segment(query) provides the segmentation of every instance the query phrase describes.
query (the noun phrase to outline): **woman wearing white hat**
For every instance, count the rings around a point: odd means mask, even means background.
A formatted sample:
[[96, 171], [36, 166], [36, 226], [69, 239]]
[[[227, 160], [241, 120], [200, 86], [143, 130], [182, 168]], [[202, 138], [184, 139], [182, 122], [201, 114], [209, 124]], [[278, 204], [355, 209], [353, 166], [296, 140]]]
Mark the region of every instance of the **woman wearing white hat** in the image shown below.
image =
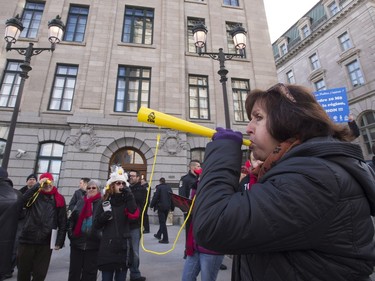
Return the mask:
[[103, 205], [99, 207], [94, 220], [95, 227], [102, 229], [103, 233], [99, 250], [98, 259], [98, 267], [102, 272], [102, 281], [125, 281], [128, 267], [129, 268], [131, 260], [130, 256], [132, 252], [129, 230], [129, 220], [137, 219], [140, 213], [138, 209], [133, 195], [129, 187], [128, 179], [126, 174], [121, 167], [118, 167], [107, 182], [106, 189], [103, 198]]

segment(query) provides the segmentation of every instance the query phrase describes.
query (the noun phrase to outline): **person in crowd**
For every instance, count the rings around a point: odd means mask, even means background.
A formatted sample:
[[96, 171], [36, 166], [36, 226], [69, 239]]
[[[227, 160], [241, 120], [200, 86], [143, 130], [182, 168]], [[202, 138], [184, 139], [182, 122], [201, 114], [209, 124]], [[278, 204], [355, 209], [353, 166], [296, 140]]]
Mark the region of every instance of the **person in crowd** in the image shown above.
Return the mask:
[[73, 210], [78, 201], [80, 201], [84, 197], [86, 193], [86, 189], [89, 181], [90, 181], [90, 178], [84, 177], [82, 178], [81, 178], [79, 183], [79, 187], [74, 193], [69, 203], [68, 208], [68, 217], [70, 217], [71, 213]]
[[27, 190], [28, 190], [34, 186], [37, 182], [37, 175], [33, 173], [29, 175], [26, 179], [26, 185], [21, 188], [20, 191], [23, 194], [25, 194]]
[[257, 182], [257, 178], [255, 174], [252, 171], [262, 164], [262, 161], [258, 160], [255, 159], [252, 152], [250, 150], [250, 159], [245, 162], [245, 163], [246, 164], [241, 167], [241, 172], [239, 182], [240, 180], [239, 188], [240, 186], [240, 191], [250, 190], [252, 185], [256, 183]]
[[138, 219], [140, 213], [135, 200], [134, 196], [129, 187], [128, 178], [122, 167], [116, 167], [115, 171], [110, 176], [103, 197], [103, 203], [98, 208], [94, 218], [94, 226], [102, 231], [102, 236], [98, 256], [98, 266], [102, 273], [102, 281], [125, 281], [128, 269], [132, 261], [131, 257], [132, 253], [132, 247], [129, 223], [131, 220]]
[[[180, 181], [179, 182], [179, 195], [190, 199], [191, 197], [191, 190], [192, 188], [196, 183], [198, 179], [198, 175], [195, 172], [195, 170], [199, 170], [201, 168], [201, 164], [199, 160], [191, 160], [188, 166], [190, 168], [189, 169], [188, 173], [181, 177]], [[190, 220], [187, 220], [185, 226], [185, 245], [187, 241], [188, 231], [190, 227]], [[185, 248], [183, 258], [186, 259], [186, 246]], [[184, 219], [185, 221], [187, 217], [187, 213], [185, 211], [184, 215]]]
[[[11, 270], [7, 275], [6, 273], [6, 278], [11, 278], [13, 275], [13, 273], [17, 264], [17, 256], [19, 240], [23, 226], [26, 213], [26, 209], [21, 204], [19, 212], [19, 215], [17, 229], [13, 250], [12, 261], [12, 266]], [[19, 190], [17, 190], [18, 195], [22, 197], [22, 195], [26, 193], [26, 191], [33, 187], [36, 184], [37, 180], [37, 176], [34, 174], [30, 174], [26, 179], [26, 185], [24, 186]]]
[[[143, 234], [151, 233], [150, 232], [150, 228], [149, 219], [148, 210], [150, 203], [150, 195], [149, 195], [146, 208], [144, 213], [143, 222]], [[141, 178], [141, 182], [142, 188], [144, 188], [146, 190], [146, 194], [148, 191], [149, 185], [147, 181], [144, 177]]]
[[169, 212], [174, 210], [174, 205], [171, 198], [172, 190], [170, 186], [166, 182], [164, 177], [159, 179], [159, 185], [156, 186], [156, 190], [152, 199], [150, 206], [152, 208], [158, 212], [159, 226], [159, 231], [153, 236], [159, 240], [159, 243], [167, 244], [169, 243], [168, 232], [166, 224], [167, 219]]
[[[19, 239], [18, 256], [18, 270], [17, 281], [28, 281], [32, 280], [39, 281], [45, 280], [49, 267], [52, 249], [57, 250], [61, 249], [64, 245], [66, 233], [67, 220], [66, 211], [66, 205], [64, 197], [59, 193], [57, 187], [53, 185], [54, 177], [48, 172], [40, 175], [38, 182], [23, 195], [24, 202], [27, 209], [24, 225]], [[51, 240], [52, 232], [56, 232], [56, 241]]]
[[348, 123], [347, 121], [350, 130], [352, 134], [352, 141], [360, 136], [360, 131], [358, 126], [352, 113], [349, 114]]
[[241, 255], [240, 267], [232, 274], [232, 280], [272, 281], [279, 280], [328, 280], [369, 280], [375, 264], [375, 253], [374, 228], [371, 217], [375, 215], [375, 195], [374, 174], [365, 163], [361, 149], [357, 144], [350, 143], [351, 133], [348, 126], [333, 123], [308, 89], [298, 85], [277, 84], [267, 90], [252, 90], [245, 101], [246, 111], [250, 121], [246, 129], [255, 158], [264, 162], [254, 171], [259, 181], [249, 190], [244, 192], [236, 192], [239, 178], [242, 152], [242, 133], [219, 128], [206, 148], [203, 171], [197, 193], [194, 210], [194, 233], [199, 245], [228, 254]]
[[68, 236], [70, 240], [70, 253], [69, 276], [68, 281], [93, 281], [97, 280], [97, 270], [98, 272], [97, 262], [101, 233], [99, 229], [93, 227], [93, 218], [96, 211], [101, 205], [101, 201], [100, 182], [96, 180], [90, 180], [87, 185], [86, 190], [86, 195], [76, 203], [71, 215], [68, 220]]
[[[136, 220], [131, 221], [130, 226], [130, 232], [132, 240], [133, 256], [132, 264], [130, 268], [130, 281], [144, 281], [147, 279], [142, 276], [139, 268], [140, 264], [139, 251], [139, 247], [141, 231], [141, 216]], [[134, 196], [139, 210], [141, 214], [146, 203], [147, 191], [141, 184], [141, 179], [139, 171], [131, 170], [129, 173], [129, 178], [130, 188]]]
[[201, 165], [199, 160], [191, 160], [189, 164], [189, 169], [188, 173], [181, 177], [180, 181], [179, 182], [179, 195], [187, 198], [191, 198], [191, 190], [194, 185], [195, 185], [198, 178], [198, 176], [195, 172], [195, 170], [200, 169]]
[[22, 198], [19, 196], [17, 194], [13, 187], [13, 182], [8, 178], [8, 174], [5, 168], [0, 167], [0, 226], [1, 224], [0, 233], [0, 281], [12, 277], [12, 275], [8, 276], [11, 272], [12, 266], [12, 261], [13, 247], [15, 240], [17, 228], [18, 219], [19, 215], [19, 211], [22, 207]]
[[[223, 264], [224, 255], [204, 248], [197, 244], [193, 234], [193, 225], [194, 224], [190, 223], [187, 240], [186, 252], [187, 256], [184, 266], [182, 274], [182, 281], [196, 281], [199, 274], [201, 274], [201, 280], [210, 281], [216, 281], [220, 268]], [[191, 191], [191, 195], [194, 199], [199, 181], [199, 178], [192, 187]], [[195, 174], [199, 177], [202, 173], [202, 169], [200, 168], [195, 170]], [[194, 220], [194, 217], [191, 219]]]

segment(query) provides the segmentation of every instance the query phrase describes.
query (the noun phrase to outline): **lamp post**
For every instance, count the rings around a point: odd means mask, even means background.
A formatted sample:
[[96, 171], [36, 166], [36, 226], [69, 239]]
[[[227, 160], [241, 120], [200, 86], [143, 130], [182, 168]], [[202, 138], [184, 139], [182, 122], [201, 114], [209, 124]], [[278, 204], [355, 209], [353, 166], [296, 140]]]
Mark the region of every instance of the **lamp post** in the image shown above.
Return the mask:
[[230, 129], [231, 128], [228, 99], [227, 92], [227, 88], [226, 84], [228, 71], [225, 67], [225, 61], [230, 60], [234, 57], [244, 57], [244, 50], [246, 46], [246, 32], [244, 28], [240, 26], [235, 27], [230, 33], [233, 39], [236, 49], [240, 50], [240, 54], [224, 53], [222, 48], [219, 48], [219, 52], [215, 53], [211, 52], [202, 52], [202, 48], [206, 45], [207, 28], [202, 23], [198, 23], [200, 24], [195, 25], [192, 30], [196, 47], [198, 48], [198, 55], [206, 55], [210, 57], [215, 60], [219, 60], [220, 68], [218, 72], [220, 76], [220, 81], [222, 85], [224, 108], [225, 122], [226, 128]]
[[16, 42], [24, 27], [18, 15], [17, 16], [6, 21], [5, 37], [4, 38], [7, 43], [6, 50], [10, 51], [14, 50], [25, 57], [24, 60], [20, 66], [21, 70], [20, 75], [21, 79], [15, 104], [10, 123], [7, 140], [2, 161], [2, 168], [7, 169], [17, 121], [25, 80], [29, 77], [27, 73], [33, 69], [30, 65], [32, 55], [37, 55], [44, 51], [49, 51], [54, 52], [56, 44], [60, 42], [62, 38], [64, 30], [64, 25], [59, 16], [48, 22], [49, 34], [49, 40], [51, 44], [51, 48], [33, 48], [34, 44], [30, 42], [28, 48], [11, 48], [12, 44]]

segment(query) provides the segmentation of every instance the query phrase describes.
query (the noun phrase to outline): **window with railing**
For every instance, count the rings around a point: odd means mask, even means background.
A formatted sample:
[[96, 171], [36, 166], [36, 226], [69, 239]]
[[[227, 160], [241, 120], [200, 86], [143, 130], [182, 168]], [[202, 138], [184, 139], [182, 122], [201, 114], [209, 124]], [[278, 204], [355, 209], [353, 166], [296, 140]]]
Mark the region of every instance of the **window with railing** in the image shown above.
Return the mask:
[[39, 28], [45, 5], [45, 3], [41, 2], [26, 1], [24, 9], [22, 15], [22, 21], [24, 28], [20, 35], [20, 37], [25, 38], [36, 38], [38, 33]]
[[236, 79], [232, 78], [231, 82], [232, 86], [234, 112], [234, 115], [235, 121], [244, 122], [244, 121], [248, 121], [246, 112], [245, 105], [246, 98], [250, 90], [249, 80], [240, 79]]
[[321, 67], [319, 59], [316, 53], [315, 53], [309, 57], [310, 63], [313, 71], [314, 70], [319, 69]]
[[342, 51], [345, 51], [351, 48], [352, 46], [352, 45], [348, 32], [345, 32], [337, 38], [339, 38], [339, 40]]
[[21, 72], [20, 65], [23, 61], [17, 61], [9, 60], [6, 67], [1, 81], [0, 96], [0, 107], [6, 107], [13, 108], [15, 105], [19, 89], [21, 78], [18, 74]]
[[141, 106], [149, 107], [149, 102], [151, 79], [151, 68], [147, 67], [119, 66], [118, 70], [117, 83], [115, 102], [114, 109], [115, 112], [120, 112], [137, 113]]
[[52, 91], [48, 108], [49, 110], [62, 111], [71, 111], [72, 105], [77, 77], [78, 71], [78, 65], [68, 65], [58, 64], [56, 69]]
[[189, 119], [200, 119], [207, 120], [210, 118], [209, 113], [209, 108], [208, 85], [208, 77], [206, 76], [189, 75], [188, 81], [189, 85]]
[[288, 71], [286, 74], [288, 83], [290, 84], [294, 84], [295, 82], [294, 74], [292, 70]]
[[351, 83], [353, 87], [356, 87], [365, 84], [364, 79], [359, 63], [357, 59], [351, 62], [346, 65], [347, 69], [350, 79]]
[[153, 36], [154, 14], [154, 9], [138, 7], [126, 6], [125, 10], [125, 14], [123, 27], [122, 42], [129, 43], [133, 43], [149, 45], [153, 44]]
[[60, 173], [63, 155], [64, 149], [64, 145], [60, 143], [54, 142], [46, 142], [41, 144], [40, 143], [39, 151], [37, 159], [37, 164], [36, 173], [39, 175], [47, 172], [52, 174], [54, 178], [54, 182], [56, 186], [58, 182]]
[[86, 28], [89, 11], [89, 7], [81, 6], [71, 5], [69, 11], [66, 27], [64, 34], [64, 41], [75, 42], [82, 42], [84, 41], [85, 31]]

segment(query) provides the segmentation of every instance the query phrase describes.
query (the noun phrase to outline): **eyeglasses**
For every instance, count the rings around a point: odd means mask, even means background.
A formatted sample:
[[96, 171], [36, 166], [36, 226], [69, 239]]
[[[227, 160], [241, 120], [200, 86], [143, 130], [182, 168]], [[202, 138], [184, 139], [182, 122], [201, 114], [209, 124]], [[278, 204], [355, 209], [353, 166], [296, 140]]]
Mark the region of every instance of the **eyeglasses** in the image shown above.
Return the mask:
[[283, 83], [279, 83], [269, 88], [266, 92], [268, 93], [273, 92], [277, 92], [281, 94], [281, 95], [285, 97], [290, 101], [294, 103], [296, 103], [296, 101], [294, 97], [292, 95], [287, 87]]
[[94, 190], [97, 188], [94, 186], [90, 187], [88, 187], [85, 189], [90, 190], [92, 190], [90, 189]]
[[116, 181], [115, 184], [116, 185], [123, 185], [124, 187], [125, 183], [125, 182]]

